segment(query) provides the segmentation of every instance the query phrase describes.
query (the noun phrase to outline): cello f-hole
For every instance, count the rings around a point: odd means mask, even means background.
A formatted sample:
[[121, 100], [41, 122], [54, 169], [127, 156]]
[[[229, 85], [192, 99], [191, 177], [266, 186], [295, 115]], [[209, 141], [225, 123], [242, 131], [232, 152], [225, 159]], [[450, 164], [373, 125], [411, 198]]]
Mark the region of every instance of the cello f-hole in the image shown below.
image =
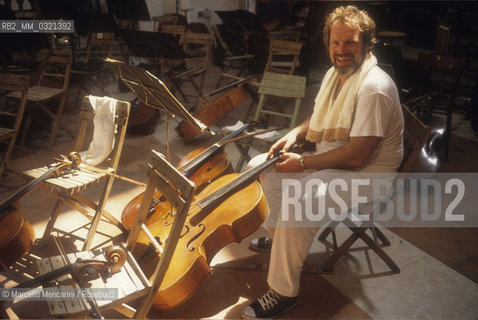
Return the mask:
[[190, 241], [188, 242], [186, 247], [188, 251], [193, 251], [197, 248], [193, 247], [190, 247], [191, 243], [203, 234], [205, 230], [205, 225], [203, 224], [199, 224], [199, 226], [201, 229], [201, 231], [193, 237], [192, 237]]

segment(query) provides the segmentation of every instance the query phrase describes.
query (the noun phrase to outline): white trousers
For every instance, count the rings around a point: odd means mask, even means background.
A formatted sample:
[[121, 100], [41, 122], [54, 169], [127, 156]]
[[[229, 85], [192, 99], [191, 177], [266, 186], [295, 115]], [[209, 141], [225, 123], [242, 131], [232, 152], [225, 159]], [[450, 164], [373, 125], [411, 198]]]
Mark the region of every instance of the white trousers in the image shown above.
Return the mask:
[[[292, 297], [298, 296], [299, 291], [300, 277], [303, 265], [316, 234], [319, 228], [331, 221], [331, 217], [327, 214], [318, 221], [292, 224], [284, 219], [282, 204], [282, 175], [274, 174], [274, 170], [270, 170], [261, 176], [261, 182], [263, 186], [265, 195], [271, 210], [270, 214], [265, 224], [267, 228], [274, 228], [272, 247], [267, 281], [270, 287], [281, 295]], [[326, 210], [335, 209], [337, 214], [344, 214], [349, 210], [341, 211], [343, 207], [331, 199], [329, 192], [319, 192], [320, 186], [316, 192], [310, 192], [299, 199], [300, 208], [303, 212], [297, 213], [307, 221], [307, 214], [313, 218], [312, 212], [304, 212], [313, 210], [304, 203], [325, 203]], [[326, 187], [336, 176], [345, 180], [366, 178], [368, 174], [333, 169], [312, 172], [305, 178], [299, 180], [303, 187], [308, 180], [315, 179], [322, 182]], [[369, 199], [374, 199], [374, 187], [361, 186], [360, 195]], [[353, 207], [350, 192], [350, 188], [340, 195], [348, 209]], [[265, 160], [265, 155], [259, 155], [250, 161], [248, 166], [252, 167]], [[292, 207], [287, 209], [288, 216], [294, 216], [296, 208]]]

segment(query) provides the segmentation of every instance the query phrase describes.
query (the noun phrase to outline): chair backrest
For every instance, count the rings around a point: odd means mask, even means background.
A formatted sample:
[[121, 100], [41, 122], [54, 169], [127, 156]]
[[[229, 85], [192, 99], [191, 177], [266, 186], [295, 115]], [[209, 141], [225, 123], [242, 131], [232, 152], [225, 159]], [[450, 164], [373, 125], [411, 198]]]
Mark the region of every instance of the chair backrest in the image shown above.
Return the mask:
[[114, 45], [115, 34], [111, 32], [93, 32], [89, 34], [88, 41], [87, 51], [85, 61], [87, 64], [89, 60], [94, 57], [103, 58], [110, 57], [112, 53]]
[[41, 62], [38, 83], [39, 86], [60, 88], [66, 90], [69, 85], [72, 63], [72, 54], [71, 50], [45, 49], [40, 49], [39, 56]]
[[161, 32], [165, 33], [169, 33], [174, 35], [181, 36], [185, 33], [186, 27], [187, 26], [181, 25], [177, 25], [167, 24], [163, 24], [161, 28]]
[[191, 49], [199, 46], [200, 47], [204, 46], [206, 50], [205, 54], [198, 56], [194, 56], [195, 60], [201, 61], [201, 68], [207, 69], [209, 62], [211, 52], [212, 40], [212, 36], [208, 33], [196, 33], [187, 31], [181, 36], [180, 43], [183, 47], [186, 52], [191, 52]]
[[451, 26], [448, 25], [444, 23], [438, 23], [436, 28], [435, 39], [435, 50], [438, 55], [446, 56], [449, 52], [451, 38], [452, 30]]
[[162, 29], [166, 25], [177, 25], [179, 21], [179, 16], [170, 14], [169, 15], [155, 16], [152, 17], [153, 23], [153, 30], [163, 32], [167, 32]]
[[[302, 100], [305, 96], [306, 82], [306, 78], [301, 76], [278, 74], [269, 72], [265, 72], [263, 76], [259, 89], [260, 96], [254, 119], [254, 121], [258, 121], [262, 114], [268, 114], [289, 119], [289, 128], [292, 128], [296, 126], [297, 117]], [[272, 96], [284, 98], [291, 98], [295, 99], [292, 111], [287, 110], [283, 111], [278, 111], [265, 108], [265, 102], [266, 96]]]
[[269, 52], [268, 59], [265, 66], [264, 72], [274, 72], [283, 73], [291, 75], [294, 73], [299, 61], [300, 52], [302, 47], [302, 43], [292, 41], [275, 39], [271, 39], [269, 46]]
[[173, 166], [167, 162], [164, 156], [156, 151], [152, 150], [153, 157], [152, 162], [148, 168], [148, 182], [139, 211], [127, 240], [126, 245], [129, 250], [133, 251], [141, 231], [147, 229], [144, 223], [156, 190], [160, 192], [175, 209], [174, 222], [163, 248], [151, 233], [145, 232], [151, 244], [159, 251], [160, 257], [160, 261], [157, 265], [150, 279], [150, 283], [151, 287], [147, 295], [141, 301], [134, 318], [145, 318], [152, 304], [154, 298], [159, 289], [168, 268], [185, 223], [194, 192], [194, 183], [189, 180]]
[[3, 108], [0, 111], [0, 118], [6, 117], [14, 119], [11, 126], [7, 126], [8, 121], [1, 125], [0, 130], [0, 141], [10, 140], [6, 151], [2, 159], [0, 167], [0, 177], [1, 177], [9, 158], [15, 144], [16, 138], [19, 132], [22, 121], [25, 108], [27, 95], [30, 84], [30, 80], [29, 76], [3, 73], [0, 73], [0, 90], [21, 92], [21, 96], [18, 105], [15, 105], [15, 108], [11, 110], [8, 108]]
[[[115, 122], [115, 142], [113, 148], [108, 157], [103, 163], [106, 166], [115, 169], [118, 167], [119, 162], [124, 143], [130, 111], [130, 103], [126, 101], [122, 101], [118, 100], [116, 105]], [[74, 150], [79, 152], [84, 150], [87, 148], [86, 143], [87, 134], [89, 126], [93, 126], [93, 121], [95, 116], [95, 112], [92, 107], [88, 96], [84, 97], [80, 111], [79, 117], [81, 121], [78, 136]]]
[[403, 136], [404, 152], [403, 160], [399, 169], [399, 172], [406, 173], [411, 171], [423, 148], [429, 139], [431, 132], [431, 128], [425, 124], [419, 119], [409, 110], [407, 106], [403, 105], [402, 107], [404, 119], [404, 132]]

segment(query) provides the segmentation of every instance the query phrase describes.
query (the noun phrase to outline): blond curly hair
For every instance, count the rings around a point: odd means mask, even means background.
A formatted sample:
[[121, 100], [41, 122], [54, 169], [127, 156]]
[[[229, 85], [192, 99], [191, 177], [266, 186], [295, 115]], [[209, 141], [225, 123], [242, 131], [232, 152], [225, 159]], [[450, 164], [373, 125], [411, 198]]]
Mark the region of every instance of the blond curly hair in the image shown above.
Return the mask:
[[329, 46], [330, 31], [333, 24], [337, 21], [350, 27], [358, 29], [362, 37], [364, 47], [372, 47], [375, 42], [376, 44], [375, 32], [376, 24], [366, 11], [360, 10], [356, 7], [352, 5], [344, 7], [338, 7], [327, 16], [323, 31], [323, 40], [325, 46], [328, 50]]

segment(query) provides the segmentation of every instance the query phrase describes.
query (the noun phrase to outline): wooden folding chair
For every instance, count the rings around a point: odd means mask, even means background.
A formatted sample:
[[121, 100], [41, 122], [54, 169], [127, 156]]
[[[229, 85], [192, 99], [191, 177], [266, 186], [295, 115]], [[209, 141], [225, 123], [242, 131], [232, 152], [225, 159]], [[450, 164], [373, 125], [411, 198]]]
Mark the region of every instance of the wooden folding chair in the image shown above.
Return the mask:
[[25, 108], [27, 95], [30, 84], [30, 80], [29, 76], [16, 75], [14, 74], [0, 73], [0, 90], [20, 92], [21, 96], [17, 103], [13, 106], [8, 106], [8, 99], [5, 103], [5, 107], [0, 110], [0, 115], [2, 119], [5, 118], [10, 120], [4, 121], [0, 124], [0, 142], [8, 144], [0, 163], [0, 177], [2, 177], [5, 169], [9, 169], [17, 173], [17, 170], [12, 167], [8, 163], [18, 136], [22, 122], [24, 112]]
[[[276, 135], [269, 137], [262, 138], [259, 136], [255, 136], [247, 141], [235, 142], [241, 155], [236, 166], [236, 171], [240, 171], [245, 161], [250, 161], [249, 148], [252, 146], [257, 148], [266, 149], [274, 142], [297, 125], [297, 118], [302, 101], [305, 95], [306, 83], [306, 78], [301, 76], [279, 74], [266, 72], [263, 76], [259, 90], [259, 102], [254, 116], [253, 121], [259, 121], [263, 115], [268, 115], [280, 118], [284, 121], [283, 125], [279, 127]], [[287, 110], [281, 111], [272, 110], [266, 103], [266, 97], [274, 97], [292, 100], [291, 104], [287, 108]]]
[[[167, 271], [182, 232], [194, 191], [194, 184], [165, 160], [163, 155], [153, 150], [153, 158], [148, 167], [148, 182], [140, 208], [132, 229], [125, 243], [121, 243], [114, 247], [101, 248], [97, 250], [72, 253], [38, 260], [39, 277], [19, 284], [17, 288], [34, 288], [42, 285], [44, 290], [66, 293], [69, 290], [83, 290], [90, 295], [91, 299], [73, 298], [56, 299], [47, 301], [50, 313], [54, 317], [81, 317], [89, 314], [92, 317], [101, 317], [101, 312], [112, 309], [116, 310], [129, 318], [145, 319]], [[171, 229], [160, 244], [144, 223], [156, 190], [160, 192], [172, 205], [171, 209], [175, 211]], [[132, 257], [140, 235], [147, 238], [153, 249], [150, 253], [160, 262], [153, 267], [154, 272], [150, 275], [143, 270], [138, 258]], [[100, 295], [94, 295], [94, 290], [102, 290], [104, 294], [117, 292], [116, 299], [99, 299]], [[101, 278], [95, 273], [103, 270]], [[136, 308], [131, 307], [131, 303], [136, 301]], [[92, 260], [82, 262], [77, 259]], [[89, 278], [81, 276], [89, 273]], [[109, 261], [104, 264], [98, 261]]]
[[224, 56], [221, 62], [223, 66], [221, 68], [221, 76], [216, 85], [218, 87], [224, 78], [225, 78], [224, 73], [228, 73], [229, 69], [236, 69], [237, 71], [236, 76], [238, 77], [244, 74], [244, 72], [247, 72], [250, 63], [256, 56], [247, 52], [233, 53], [228, 45], [221, 35], [218, 25], [214, 25], [211, 27], [216, 40], [216, 47], [218, 47], [224, 52]]
[[301, 42], [288, 41], [288, 40], [271, 39], [269, 46], [269, 52], [268, 59], [265, 66], [264, 72], [268, 72], [283, 73], [291, 75], [294, 74], [296, 68], [299, 64], [299, 58], [302, 46]]
[[[363, 224], [359, 228], [350, 218], [346, 218], [343, 222], [353, 233], [338, 247], [336, 238], [335, 229], [341, 222], [333, 221], [326, 226], [319, 236], [318, 240], [326, 243], [326, 239], [331, 233], [333, 243], [334, 251], [325, 263], [321, 269], [325, 272], [332, 272], [335, 264], [349, 249], [359, 238], [366, 243], [367, 247], [373, 250], [387, 265], [394, 273], [399, 273], [400, 269], [388, 254], [379, 246], [378, 239], [382, 242], [381, 246], [390, 246], [390, 242], [373, 221]], [[404, 146], [404, 156], [399, 171], [401, 173], [407, 173], [411, 171], [420, 153], [430, 137], [431, 128], [422, 123], [406, 106], [402, 107], [404, 118], [404, 134], [403, 138]], [[372, 233], [373, 239], [366, 233], [369, 229]], [[385, 208], [381, 206], [379, 211], [383, 211]], [[383, 201], [379, 204], [383, 205]]]
[[185, 25], [181, 25], [163, 24], [161, 28], [161, 32], [165, 33], [169, 33], [174, 35], [178, 37], [178, 39], [180, 42], [181, 44], [181, 39], [184, 34], [186, 31], [186, 27]]
[[91, 32], [88, 37], [88, 43], [85, 61], [87, 65], [91, 58], [95, 58], [103, 60], [107, 57], [111, 57], [113, 50], [115, 38], [115, 34], [111, 32]]
[[[110, 194], [111, 190], [117, 171], [124, 142], [130, 110], [130, 103], [123, 101], [117, 101], [112, 135], [114, 133], [114, 145], [108, 157], [101, 163], [93, 167], [85, 164], [81, 164], [78, 169], [73, 170], [71, 173], [62, 175], [56, 178], [51, 178], [42, 182], [42, 186], [56, 197], [57, 201], [49, 220], [43, 235], [42, 240], [47, 237], [54, 231], [75, 236], [74, 232], [79, 231], [83, 226], [69, 233], [54, 227], [56, 221], [62, 208], [62, 204], [65, 203], [81, 213], [92, 222], [85, 240], [77, 235], [77, 239], [84, 241], [83, 250], [88, 250], [91, 244], [101, 218], [103, 216], [111, 223], [120, 229], [124, 231], [124, 229], [120, 222], [112, 215], [105, 210], [105, 206]], [[90, 104], [89, 98], [85, 96], [80, 113], [81, 125], [74, 151], [83, 151], [85, 148], [85, 139], [88, 131], [88, 127], [93, 125], [95, 114]], [[98, 200], [94, 201], [88, 198], [83, 194], [98, 183], [102, 183], [101, 191], [94, 193], [100, 195]], [[33, 178], [37, 178], [47, 171], [49, 166], [39, 168], [25, 171], [24, 174]]]
[[[42, 49], [39, 54], [41, 62], [38, 83], [34, 86], [29, 88], [27, 96], [27, 101], [29, 106], [37, 107], [41, 110], [53, 120], [49, 141], [46, 148], [48, 151], [54, 143], [57, 135], [58, 130], [60, 127], [73, 138], [76, 137], [67, 126], [63, 124], [60, 120], [66, 100], [66, 93], [69, 85], [72, 62], [72, 55], [70, 50], [63, 50], [51, 49], [53, 50]], [[24, 144], [33, 116], [29, 114], [26, 120], [20, 144]], [[53, 111], [46, 105], [55, 100], [59, 100], [59, 106]], [[19, 99], [22, 97], [22, 92], [16, 91], [7, 95]]]
[[[210, 33], [196, 33], [187, 31], [181, 37], [180, 42], [188, 56], [181, 67], [174, 68], [167, 73], [168, 77], [185, 101], [188, 101], [187, 96], [181, 88], [182, 82], [189, 82], [192, 86], [196, 93], [195, 97], [198, 98], [203, 95], [202, 91], [206, 74], [208, 68], [210, 57], [212, 43], [212, 39]], [[199, 50], [204, 51], [197, 54], [193, 53]]]
[[85, 60], [85, 70], [75, 70], [76, 73], [82, 73], [86, 74], [85, 85], [92, 84], [103, 94], [108, 95], [108, 81], [110, 78], [114, 78], [114, 74], [108, 69], [105, 60], [107, 57], [111, 58], [115, 47], [115, 33], [111, 32], [91, 32], [88, 37], [88, 42]]

